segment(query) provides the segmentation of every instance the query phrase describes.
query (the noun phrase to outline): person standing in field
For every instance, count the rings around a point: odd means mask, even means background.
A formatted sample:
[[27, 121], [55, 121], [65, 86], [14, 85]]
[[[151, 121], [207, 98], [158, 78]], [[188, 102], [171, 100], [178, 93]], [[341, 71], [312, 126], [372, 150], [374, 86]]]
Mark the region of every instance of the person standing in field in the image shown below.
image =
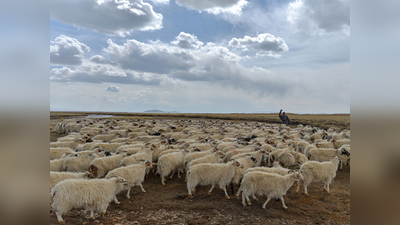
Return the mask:
[[284, 111], [282, 114], [282, 108], [279, 113], [279, 116], [282, 121], [282, 124], [288, 125], [289, 123], [291, 126], [291, 122], [289, 118], [285, 113]]

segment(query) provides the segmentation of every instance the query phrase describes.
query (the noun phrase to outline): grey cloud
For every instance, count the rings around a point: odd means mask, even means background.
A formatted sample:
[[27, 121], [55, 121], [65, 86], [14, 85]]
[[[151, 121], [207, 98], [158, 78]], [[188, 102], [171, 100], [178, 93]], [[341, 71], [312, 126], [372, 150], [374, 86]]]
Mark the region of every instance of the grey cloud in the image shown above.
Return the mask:
[[289, 51], [289, 48], [285, 41], [280, 37], [276, 37], [272, 34], [264, 33], [265, 34], [260, 34], [256, 37], [245, 36], [244, 38], [234, 38], [229, 42], [229, 46], [237, 48], [239, 48], [245, 51], [250, 50], [254, 50], [259, 52], [262, 53], [262, 52], [267, 53], [280, 53]]
[[175, 39], [175, 40], [171, 42], [172, 44], [176, 45], [181, 48], [188, 49], [197, 49], [201, 47], [204, 43], [198, 40], [196, 36], [183, 32], [181, 32]]
[[129, 69], [137, 71], [164, 74], [177, 70], [187, 70], [193, 66], [193, 62], [194, 56], [190, 52], [169, 46], [164, 46], [156, 43], [150, 44], [139, 42], [135, 40], [129, 40], [124, 44], [122, 46], [114, 43], [110, 40], [108, 40], [109, 46], [103, 50], [107, 55], [114, 59], [116, 63], [120, 64], [123, 69]]
[[233, 61], [229, 61], [219, 57], [209, 55], [204, 57], [199, 61], [197, 62], [198, 66], [197, 68], [186, 72], [179, 72], [171, 74], [172, 78], [188, 81], [200, 81], [214, 83], [223, 86], [229, 86], [244, 90], [258, 93], [261, 95], [267, 94], [272, 95], [285, 95], [295, 86], [295, 82], [286, 80], [285, 78], [281, 78], [277, 79], [272, 73], [262, 68], [255, 67], [253, 68], [246, 68]]
[[90, 51], [90, 48], [76, 39], [74, 38], [68, 37], [64, 35], [60, 35], [53, 41], [51, 41], [50, 50], [50, 63], [57, 65], [82, 65], [82, 59], [84, 58], [84, 54]]
[[123, 71], [116, 67], [108, 65], [86, 65], [75, 68], [77, 69], [73, 70], [66, 67], [60, 68], [55, 68], [50, 71], [50, 81], [56, 82], [60, 82], [64, 83], [69, 82], [97, 83], [109, 83], [132, 84], [157, 85], [159, 85], [164, 77], [157, 76], [157, 77], [151, 75], [128, 72]]
[[334, 32], [343, 32], [349, 35], [350, 29], [350, 0], [323, 0], [325, 1], [317, 0], [297, 0], [294, 2], [290, 3], [288, 8], [287, 15], [287, 19], [293, 26], [297, 32], [304, 32], [314, 34], [320, 34]]
[[99, 56], [92, 57], [92, 61], [101, 63], [93, 64], [87, 64], [77, 67], [72, 70], [68, 68], [56, 68], [50, 71], [51, 77], [51, 81], [56, 82], [116, 83], [127, 84], [159, 85], [164, 81], [171, 81], [173, 82], [178, 80], [190, 82], [201, 81], [219, 85], [222, 87], [228, 86], [255, 93], [274, 95], [285, 95], [294, 86], [293, 82], [281, 78], [277, 79], [271, 72], [261, 68], [249, 68], [245, 67], [240, 64], [241, 57], [229, 51], [228, 48], [211, 43], [198, 49], [182, 49], [174, 46], [163, 44], [159, 42], [153, 42], [148, 44], [139, 42], [135, 40], [129, 40], [125, 43], [121, 45], [116, 44], [109, 40], [108, 41], [109, 46], [103, 51], [109, 59], [116, 63], [112, 64], [104, 64], [105, 57]]
[[111, 92], [118, 92], [122, 89], [121, 88], [114, 85], [112, 85], [108, 86], [105, 90]]
[[180, 5], [189, 9], [201, 11], [206, 11], [209, 13], [215, 14], [226, 13], [226, 12], [234, 14], [240, 14], [242, 9], [248, 2], [245, 0], [191, 0], [176, 0], [176, 2]]
[[72, 24], [79, 27], [92, 29], [102, 33], [105, 33], [111, 35], [120, 35], [122, 36], [129, 33], [134, 30], [157, 30], [162, 28], [162, 21], [163, 17], [161, 14], [154, 12], [153, 7], [148, 3], [144, 3], [143, 0], [90, 0], [76, 0], [68, 1], [50, 0], [50, 18], [65, 23]]
[[91, 57], [90, 60], [90, 61], [100, 64], [112, 64], [110, 65], [116, 64], [112, 62], [104, 57], [100, 55], [95, 55]]

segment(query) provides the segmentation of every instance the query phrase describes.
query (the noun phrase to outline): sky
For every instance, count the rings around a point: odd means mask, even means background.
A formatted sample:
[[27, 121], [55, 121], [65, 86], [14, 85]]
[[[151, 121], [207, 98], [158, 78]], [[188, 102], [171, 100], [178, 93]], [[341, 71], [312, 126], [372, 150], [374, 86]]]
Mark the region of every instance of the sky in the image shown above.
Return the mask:
[[186, 113], [262, 113], [277, 112], [281, 109], [291, 113], [350, 113], [350, 0], [155, 0], [72, 0], [66, 1], [50, 0], [50, 110], [63, 111], [141, 112], [153, 109]]

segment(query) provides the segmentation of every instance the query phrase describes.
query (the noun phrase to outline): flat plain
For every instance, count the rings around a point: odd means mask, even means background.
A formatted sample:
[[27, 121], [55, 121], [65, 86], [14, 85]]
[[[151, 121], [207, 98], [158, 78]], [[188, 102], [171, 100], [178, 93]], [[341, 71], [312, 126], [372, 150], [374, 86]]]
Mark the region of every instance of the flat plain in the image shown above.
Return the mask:
[[[281, 202], [272, 200], [268, 204], [266, 209], [261, 208], [262, 203], [266, 201], [266, 196], [261, 196], [258, 201], [252, 201], [252, 206], [243, 207], [240, 201], [233, 197], [229, 200], [224, 197], [223, 191], [216, 187], [211, 195], [207, 195], [208, 186], [198, 186], [194, 198], [190, 199], [187, 194], [184, 174], [180, 180], [176, 175], [172, 180], [167, 179], [166, 186], [161, 185], [160, 178], [152, 174], [144, 181], [143, 185], [147, 192], [143, 194], [138, 186], [131, 189], [131, 199], [124, 198], [126, 192], [122, 192], [118, 195], [121, 205], [110, 203], [107, 213], [102, 219], [97, 213], [95, 221], [89, 218], [89, 214], [80, 209], [75, 209], [64, 215], [63, 217], [67, 224], [197, 224], [350, 224], [350, 166], [344, 166], [342, 170], [338, 170], [337, 175], [330, 187], [331, 194], [324, 192], [322, 183], [314, 183], [308, 186], [310, 197], [295, 193], [296, 183], [284, 197], [286, 205], [290, 208], [286, 210], [282, 208]], [[105, 115], [113, 115], [115, 119], [172, 119], [202, 119], [225, 120], [233, 122], [243, 122], [247, 121], [269, 123], [279, 123], [278, 114], [170, 114], [128, 113], [100, 112], [50, 112], [50, 141], [56, 141], [59, 136], [54, 130], [54, 125], [64, 119], [86, 116], [90, 114]], [[299, 124], [307, 124], [325, 129], [332, 127], [343, 129], [350, 129], [350, 114], [320, 115], [301, 115], [288, 113], [289, 117], [293, 123], [292, 128]], [[56, 216], [50, 212], [50, 224], [57, 224]]]

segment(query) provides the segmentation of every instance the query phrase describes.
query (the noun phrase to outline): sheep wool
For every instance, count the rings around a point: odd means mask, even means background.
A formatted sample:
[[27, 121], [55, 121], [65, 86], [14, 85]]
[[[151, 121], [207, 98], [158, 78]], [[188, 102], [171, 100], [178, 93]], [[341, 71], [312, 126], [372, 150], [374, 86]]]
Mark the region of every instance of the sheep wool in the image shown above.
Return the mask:
[[55, 209], [55, 213], [59, 222], [64, 223], [62, 216], [73, 208], [85, 207], [85, 209], [91, 211], [90, 216], [93, 220], [94, 218], [93, 211], [96, 210], [104, 215], [107, 209], [109, 204], [114, 198], [116, 194], [117, 188], [122, 189], [119, 187], [128, 183], [124, 178], [118, 177], [114, 177], [110, 179], [95, 179], [91, 180], [73, 179], [64, 180], [57, 184], [55, 186], [51, 191], [52, 208]]
[[265, 209], [268, 202], [273, 198], [278, 198], [281, 200], [283, 208], [286, 209], [288, 208], [284, 202], [283, 196], [294, 183], [296, 181], [303, 179], [303, 176], [298, 172], [287, 174], [283, 176], [276, 174], [261, 172], [250, 172], [246, 173], [242, 181], [242, 183], [237, 195], [242, 191], [242, 202], [243, 206], [246, 206], [246, 199], [248, 205], [252, 205], [249, 198], [250, 195], [257, 195], [261, 196], [265, 195], [267, 196], [267, 200], [262, 206], [263, 209]]
[[99, 178], [103, 177], [110, 171], [118, 167], [121, 161], [125, 156], [126, 155], [115, 155], [113, 156], [107, 157], [95, 158], [90, 164], [88, 170], [90, 172], [93, 174], [94, 178]]
[[172, 171], [170, 178], [171, 180], [173, 176], [176, 171], [178, 173], [178, 177], [181, 178], [180, 176], [180, 172], [184, 173], [183, 172], [184, 168], [184, 159], [189, 150], [183, 149], [181, 151], [174, 153], [170, 153], [162, 156], [158, 159], [157, 168], [157, 173], [160, 174], [162, 184], [165, 185], [165, 177], [169, 175]]
[[197, 185], [212, 185], [211, 189], [208, 192], [209, 196], [216, 185], [218, 184], [220, 189], [223, 189], [227, 199], [231, 199], [227, 193], [226, 187], [231, 181], [235, 173], [235, 168], [238, 167], [243, 169], [245, 167], [241, 163], [236, 160], [233, 160], [225, 164], [207, 163], [199, 164], [192, 166], [190, 170], [187, 173], [187, 188], [189, 197], [193, 199], [194, 190]]
[[[312, 182], [323, 182], [324, 184], [324, 190], [330, 193], [329, 186], [329, 185], [336, 176], [336, 172], [338, 168], [339, 160], [338, 156], [336, 156], [328, 162], [323, 162], [309, 161], [303, 164], [300, 169], [299, 171], [304, 177], [304, 179], [302, 183], [304, 184], [304, 191], [307, 196], [309, 195], [307, 191], [307, 186]], [[297, 192], [299, 192], [300, 184], [302, 182], [298, 182]]]
[[[147, 168], [151, 168], [152, 167], [152, 163], [151, 162], [146, 160], [141, 160], [143, 161], [139, 164], [132, 165], [124, 167], [117, 168], [111, 171], [107, 174], [105, 178], [107, 179], [111, 178], [115, 176], [119, 176], [125, 178], [127, 182], [127, 185], [117, 189], [116, 193], [118, 194], [120, 192], [124, 190], [128, 190], [128, 191], [125, 197], [130, 198], [130, 192], [132, 187], [135, 186], [139, 186], [143, 192], [146, 192], [143, 187], [142, 184], [144, 180], [145, 173]], [[114, 201], [117, 205], [119, 202], [115, 196]]]
[[93, 178], [93, 175], [89, 172], [85, 171], [87, 172], [73, 173], [75, 172], [50, 172], [50, 190], [58, 183], [64, 180], [69, 179], [78, 179], [89, 178]]

